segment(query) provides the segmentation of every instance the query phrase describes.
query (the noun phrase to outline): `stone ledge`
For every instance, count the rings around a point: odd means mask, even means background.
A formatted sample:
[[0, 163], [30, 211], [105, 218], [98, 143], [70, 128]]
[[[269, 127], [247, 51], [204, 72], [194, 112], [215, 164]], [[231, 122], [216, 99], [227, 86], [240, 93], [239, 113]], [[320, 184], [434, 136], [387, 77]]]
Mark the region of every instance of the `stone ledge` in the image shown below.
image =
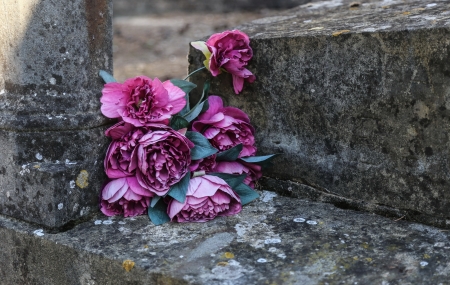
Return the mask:
[[[384, 281], [405, 284], [447, 284], [450, 276], [450, 233], [436, 228], [349, 210], [339, 209], [331, 205], [278, 196], [274, 192], [262, 191], [262, 198], [246, 206], [240, 215], [227, 218], [220, 218], [204, 224], [166, 224], [162, 226], [150, 225], [146, 216], [131, 219], [115, 218], [110, 219], [100, 215], [65, 232], [54, 234], [47, 233], [34, 226], [4, 216], [0, 217], [0, 273], [4, 284], [221, 284], [355, 284], [380, 284]], [[130, 273], [122, 269], [122, 262], [129, 259], [137, 263]]]
[[[450, 72], [450, 26], [448, 1], [365, 1], [357, 9], [349, 8], [350, 0], [315, 2], [298, 7], [277, 16], [256, 20], [238, 27], [250, 36], [254, 56], [248, 67], [258, 78], [253, 84], [246, 84], [240, 96], [234, 94], [230, 75], [224, 73], [212, 79], [210, 93], [223, 96], [226, 105], [238, 107], [248, 113], [256, 130], [256, 140], [261, 154], [282, 153], [275, 161], [275, 167], [265, 173], [269, 177], [302, 182], [346, 199], [418, 213], [444, 221], [450, 218], [449, 134], [450, 128]], [[202, 65], [203, 54], [191, 47], [189, 58], [191, 72]], [[202, 85], [208, 75], [204, 72], [190, 77], [195, 84]]]

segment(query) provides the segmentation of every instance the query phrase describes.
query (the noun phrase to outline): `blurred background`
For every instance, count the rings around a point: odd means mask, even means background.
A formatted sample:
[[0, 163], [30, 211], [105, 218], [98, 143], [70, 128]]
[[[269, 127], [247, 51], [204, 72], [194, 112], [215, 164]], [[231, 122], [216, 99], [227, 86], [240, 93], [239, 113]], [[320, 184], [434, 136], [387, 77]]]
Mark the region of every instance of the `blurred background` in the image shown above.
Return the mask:
[[114, 65], [114, 76], [121, 83], [127, 78], [141, 75], [145, 75], [152, 78], [157, 77], [163, 81], [172, 78], [183, 78], [187, 72], [187, 54], [190, 42], [198, 40], [217, 32], [223, 31], [237, 26], [242, 23], [273, 15], [280, 11], [310, 2], [312, 0], [211, 0], [207, 1], [193, 0], [113, 0], [114, 8], [113, 28], [114, 34], [113, 43]]

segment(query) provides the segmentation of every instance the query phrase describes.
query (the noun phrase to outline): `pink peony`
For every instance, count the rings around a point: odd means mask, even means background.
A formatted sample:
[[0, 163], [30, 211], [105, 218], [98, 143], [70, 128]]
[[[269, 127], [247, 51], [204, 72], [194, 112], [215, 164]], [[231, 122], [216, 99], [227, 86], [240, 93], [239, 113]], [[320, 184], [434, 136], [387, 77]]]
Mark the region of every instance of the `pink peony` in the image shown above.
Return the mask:
[[142, 186], [159, 196], [163, 196], [169, 191], [170, 187], [180, 181], [188, 171], [191, 160], [190, 150], [195, 145], [183, 135], [167, 126], [163, 125], [153, 125], [148, 127], [148, 132], [139, 141], [139, 145], [136, 153], [138, 161], [138, 170], [136, 173], [138, 181]]
[[250, 124], [249, 117], [242, 111], [233, 107], [223, 107], [223, 103], [221, 98], [217, 96], [209, 96], [208, 99], [209, 105], [209, 109], [198, 117], [193, 123], [192, 128], [194, 131], [201, 132], [210, 142], [210, 143], [220, 151], [227, 150], [239, 144], [243, 144], [243, 148], [239, 156], [240, 157], [253, 156], [256, 152], [254, 136], [254, 129]]
[[215, 176], [206, 175], [193, 178], [190, 181], [185, 202], [181, 203], [174, 199], [170, 200], [167, 210], [168, 214], [172, 221], [185, 222], [205, 222], [213, 219], [217, 216], [229, 216], [234, 215], [240, 212], [242, 208], [241, 202], [239, 197], [229, 186], [224, 180]]
[[261, 166], [257, 165], [258, 164], [247, 163], [243, 161], [237, 160], [239, 161], [234, 161], [230, 162], [228, 161], [223, 161], [217, 162], [214, 168], [213, 167], [213, 172], [216, 172], [241, 175], [239, 174], [245, 174], [247, 175], [243, 182], [252, 188], [254, 188], [256, 182], [262, 175]]
[[155, 195], [141, 186], [140, 185], [135, 177], [125, 177], [110, 181], [102, 190], [101, 199], [101, 210], [105, 215], [110, 216], [119, 215], [123, 213], [125, 217], [131, 217], [144, 214], [147, 210], [150, 202], [150, 198]]
[[190, 171], [193, 172], [199, 171], [203, 171], [207, 173], [212, 171], [216, 164], [216, 154], [214, 154], [212, 155], [198, 160], [192, 161], [191, 165], [189, 167]]
[[106, 131], [106, 135], [112, 138], [113, 140], [108, 148], [104, 162], [104, 168], [106, 173], [109, 178], [118, 178], [130, 176], [135, 176], [137, 165], [137, 156], [133, 155], [139, 140], [148, 130], [144, 127], [136, 127], [123, 121], [121, 121], [110, 128]]
[[162, 82], [157, 78], [153, 79], [143, 76], [139, 76], [126, 80], [123, 84], [115, 82], [106, 83], [102, 91], [103, 95], [100, 100], [102, 104], [101, 111], [106, 117], [113, 118], [121, 118], [126, 122], [138, 127], [147, 125], [153, 123], [162, 123], [167, 124], [171, 116], [182, 110], [186, 104], [185, 93], [169, 81]]
[[232, 30], [214, 34], [205, 42], [193, 42], [192, 46], [197, 49], [201, 50], [206, 55], [205, 65], [210, 71], [213, 76], [217, 76], [221, 71], [223, 69], [232, 74], [234, 90], [236, 94], [239, 94], [243, 88], [244, 80], [250, 83], [254, 82], [256, 78], [246, 67], [248, 62], [253, 57], [253, 52], [250, 43], [249, 37], [244, 33], [238, 30]]

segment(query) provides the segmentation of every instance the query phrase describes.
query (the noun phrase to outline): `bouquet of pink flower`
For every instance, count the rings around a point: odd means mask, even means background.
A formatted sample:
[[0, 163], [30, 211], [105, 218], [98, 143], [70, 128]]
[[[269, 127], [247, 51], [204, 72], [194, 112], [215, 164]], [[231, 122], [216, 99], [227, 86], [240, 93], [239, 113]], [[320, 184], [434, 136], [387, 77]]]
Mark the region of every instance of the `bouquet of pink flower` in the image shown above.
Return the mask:
[[[205, 84], [203, 94], [198, 103], [191, 108], [189, 101], [189, 93], [196, 85], [187, 81], [175, 79], [163, 82], [143, 76], [128, 79], [123, 83], [118, 83], [110, 74], [100, 70], [100, 75], [106, 83], [102, 91], [101, 110], [106, 117], [117, 118], [118, 122], [107, 130], [105, 134], [112, 139], [104, 161], [104, 168], [109, 180], [102, 190], [101, 195], [100, 209], [106, 216], [123, 215], [129, 217], [148, 213], [151, 221], [157, 225], [170, 221], [187, 222], [203, 222], [213, 219], [217, 216], [229, 216], [239, 213], [244, 205], [260, 196], [254, 189], [255, 182], [262, 176], [262, 169], [274, 155], [256, 156], [254, 130], [247, 115], [237, 108], [224, 106], [221, 97], [213, 95], [208, 96], [209, 80]], [[254, 76], [247, 70], [232, 73], [243, 67], [252, 55], [247, 36], [240, 31], [230, 31], [211, 36], [215, 39], [204, 44], [211, 51], [210, 60], [218, 57], [222, 60], [209, 65], [212, 75], [216, 75], [220, 68], [230, 71], [236, 79], [235, 90], [242, 90], [244, 78], [254, 80]], [[228, 50], [225, 55], [232, 57], [228, 63], [213, 44], [221, 41], [229, 44], [234, 42], [239, 49], [235, 52]]]

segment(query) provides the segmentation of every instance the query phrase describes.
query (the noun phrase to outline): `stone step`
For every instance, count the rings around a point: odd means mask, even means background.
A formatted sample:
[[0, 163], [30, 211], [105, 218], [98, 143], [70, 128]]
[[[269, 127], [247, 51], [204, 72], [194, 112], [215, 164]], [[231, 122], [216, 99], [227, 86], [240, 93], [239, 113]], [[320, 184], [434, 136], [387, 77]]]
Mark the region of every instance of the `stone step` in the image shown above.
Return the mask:
[[[97, 216], [64, 232], [52, 233], [40, 227], [0, 215], [0, 238], [2, 245], [0, 252], [0, 268], [1, 284], [153, 284], [237, 284], [299, 284], [303, 285], [316, 284], [447, 284], [450, 276], [450, 232], [445, 230], [397, 219], [390, 219], [364, 212], [339, 209], [332, 205], [279, 196], [272, 192], [262, 190], [261, 198], [245, 206], [237, 216], [218, 218], [210, 222], [184, 224], [168, 223], [161, 226], [153, 226], [145, 216], [129, 219]], [[134, 266], [128, 273], [123, 265], [126, 260], [134, 261]]]
[[[369, 210], [383, 213], [384, 209], [401, 212], [410, 218], [441, 227], [450, 227], [450, 142], [449, 138], [450, 128], [450, 4], [444, 0], [432, 1], [363, 1], [359, 4], [344, 0], [314, 2], [295, 8], [277, 16], [255, 20], [238, 28], [250, 35], [254, 56], [248, 67], [257, 77], [256, 83], [245, 85], [244, 90], [239, 96], [234, 94], [230, 75], [223, 73], [212, 81], [211, 93], [222, 95], [227, 104], [241, 108], [248, 113], [256, 129], [256, 140], [261, 154], [281, 153], [263, 185], [292, 196], [315, 198], [329, 202], [341, 203], [343, 207]], [[189, 58], [191, 72], [202, 65], [203, 55], [191, 47]], [[206, 72], [192, 77], [193, 82], [201, 85], [208, 76]]]

